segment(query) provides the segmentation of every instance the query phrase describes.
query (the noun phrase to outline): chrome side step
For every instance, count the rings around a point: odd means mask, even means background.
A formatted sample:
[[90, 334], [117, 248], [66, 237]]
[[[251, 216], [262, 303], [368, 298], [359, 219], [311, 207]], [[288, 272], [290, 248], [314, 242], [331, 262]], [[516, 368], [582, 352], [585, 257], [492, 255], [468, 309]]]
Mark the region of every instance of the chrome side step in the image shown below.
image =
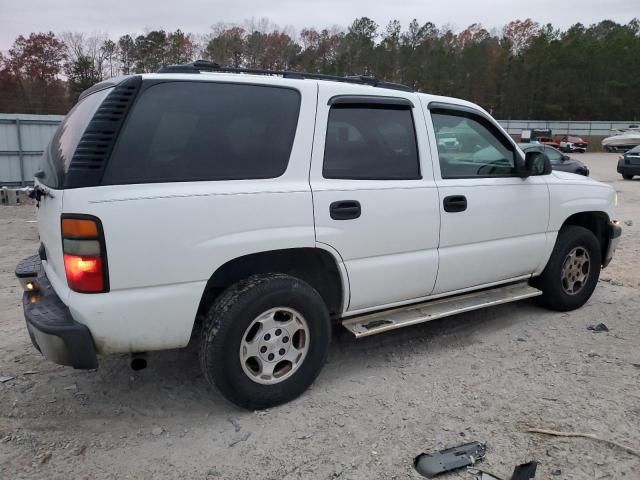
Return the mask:
[[530, 286], [527, 281], [488, 289], [430, 301], [389, 310], [346, 319], [341, 324], [354, 334], [356, 338], [372, 335], [386, 331], [429, 321], [461, 313], [520, 300], [541, 295], [542, 291]]

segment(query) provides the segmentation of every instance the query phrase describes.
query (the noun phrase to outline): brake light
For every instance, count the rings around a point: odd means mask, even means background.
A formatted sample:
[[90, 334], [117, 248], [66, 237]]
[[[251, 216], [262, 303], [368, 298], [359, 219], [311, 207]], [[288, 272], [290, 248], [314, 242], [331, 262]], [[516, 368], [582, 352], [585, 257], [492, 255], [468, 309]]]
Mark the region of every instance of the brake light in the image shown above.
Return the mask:
[[101, 222], [98, 218], [86, 215], [63, 215], [61, 225], [65, 272], [68, 285], [72, 290], [82, 293], [100, 293], [108, 291], [108, 274], [106, 264], [106, 253]]

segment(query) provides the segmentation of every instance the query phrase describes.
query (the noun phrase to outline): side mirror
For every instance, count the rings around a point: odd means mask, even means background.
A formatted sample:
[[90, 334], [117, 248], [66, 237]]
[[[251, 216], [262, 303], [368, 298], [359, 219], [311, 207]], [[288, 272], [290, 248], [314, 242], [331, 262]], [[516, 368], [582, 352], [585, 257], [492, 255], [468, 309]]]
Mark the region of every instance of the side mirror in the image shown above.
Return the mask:
[[551, 163], [547, 155], [538, 151], [528, 151], [525, 155], [524, 176], [549, 175], [552, 171]]
[[562, 161], [566, 161], [570, 159], [571, 158], [567, 155], [562, 155]]

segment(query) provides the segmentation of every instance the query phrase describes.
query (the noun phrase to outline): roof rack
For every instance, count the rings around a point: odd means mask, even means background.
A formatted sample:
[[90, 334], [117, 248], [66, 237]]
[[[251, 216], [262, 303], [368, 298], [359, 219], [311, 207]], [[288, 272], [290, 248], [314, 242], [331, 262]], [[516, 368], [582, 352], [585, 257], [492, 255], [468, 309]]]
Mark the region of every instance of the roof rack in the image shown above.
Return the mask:
[[241, 73], [261, 75], [277, 75], [285, 78], [325, 80], [366, 85], [403, 91], [415, 91], [410, 87], [402, 84], [382, 81], [370, 76], [337, 76], [324, 74], [282, 70], [256, 69], [252, 68], [232, 67], [223, 66], [216, 63], [204, 60], [199, 60], [186, 64], [162, 66], [157, 73], [200, 73], [201, 71], [235, 73]]

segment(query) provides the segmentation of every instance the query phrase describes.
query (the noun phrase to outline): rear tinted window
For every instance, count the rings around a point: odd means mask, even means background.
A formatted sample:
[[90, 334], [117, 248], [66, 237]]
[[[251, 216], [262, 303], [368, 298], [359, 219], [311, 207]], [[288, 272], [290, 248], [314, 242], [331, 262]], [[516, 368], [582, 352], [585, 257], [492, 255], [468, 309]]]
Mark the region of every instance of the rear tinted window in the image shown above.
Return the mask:
[[403, 107], [387, 106], [364, 107], [357, 105], [342, 105], [331, 108], [329, 115], [323, 165], [323, 174], [324, 178], [369, 180], [380, 179], [420, 179], [418, 153], [414, 125], [411, 110]]
[[64, 178], [76, 148], [88, 124], [105, 97], [111, 92], [112, 88], [107, 88], [87, 96], [72, 108], [56, 131], [43, 155], [40, 166], [42, 173], [39, 180], [46, 185], [52, 188], [62, 188], [64, 184]]
[[287, 166], [295, 135], [301, 98], [297, 91], [285, 88], [206, 82], [167, 82], [152, 86], [142, 93], [126, 122], [107, 167], [103, 183], [108, 184], [275, 178], [283, 174]]

